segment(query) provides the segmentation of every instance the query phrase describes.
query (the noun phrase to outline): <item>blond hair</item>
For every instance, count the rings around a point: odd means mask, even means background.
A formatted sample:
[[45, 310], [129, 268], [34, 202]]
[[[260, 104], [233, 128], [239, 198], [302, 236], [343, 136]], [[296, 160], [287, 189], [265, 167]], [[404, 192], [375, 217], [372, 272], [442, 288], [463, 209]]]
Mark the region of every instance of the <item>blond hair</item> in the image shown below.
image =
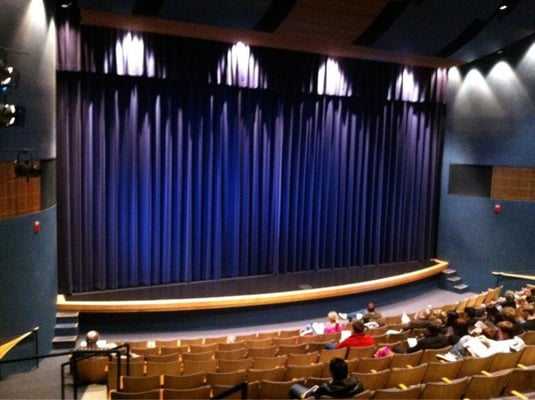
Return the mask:
[[327, 316], [328, 320], [332, 323], [337, 323], [339, 322], [338, 317], [338, 313], [335, 311], [330, 311]]

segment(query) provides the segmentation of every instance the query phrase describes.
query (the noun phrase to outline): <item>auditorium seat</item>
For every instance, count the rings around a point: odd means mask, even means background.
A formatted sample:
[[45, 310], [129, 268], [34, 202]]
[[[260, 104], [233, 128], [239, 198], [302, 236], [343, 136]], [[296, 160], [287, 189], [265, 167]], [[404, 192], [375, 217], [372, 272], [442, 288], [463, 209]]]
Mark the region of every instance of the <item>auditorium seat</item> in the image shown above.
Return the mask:
[[340, 358], [345, 359], [347, 354], [347, 348], [343, 347], [345, 348], [333, 349], [323, 349], [319, 354], [318, 362], [323, 362], [328, 364], [333, 358]]
[[187, 352], [182, 354], [182, 360], [183, 362], [190, 361], [205, 361], [215, 359], [215, 350], [208, 350], [210, 351], [196, 352]]
[[161, 389], [152, 390], [141, 392], [122, 392], [114, 390], [110, 391], [110, 399], [113, 400], [160, 400], [161, 396]]
[[301, 344], [300, 342], [300, 338], [299, 334], [294, 336], [287, 336], [273, 337], [272, 340], [273, 344], [278, 346], [285, 345], [296, 345]]
[[182, 374], [189, 374], [202, 371], [206, 372], [213, 371], [217, 371], [219, 362], [219, 360], [215, 359], [203, 361], [184, 361], [182, 364]]
[[483, 374], [473, 375], [470, 380], [465, 392], [464, 397], [470, 399], [487, 399], [500, 397], [513, 371], [514, 370], [510, 369], [495, 372], [487, 375]]
[[192, 353], [205, 353], [210, 352], [215, 353], [218, 347], [218, 343], [204, 343], [200, 344], [190, 344], [189, 347], [189, 352]]
[[181, 366], [180, 362], [175, 361], [171, 362], [160, 362], [148, 361], [146, 364], [146, 375], [159, 375], [170, 374], [177, 375], [181, 373]]
[[374, 399], [386, 399], [390, 400], [401, 399], [406, 400], [415, 399], [419, 399], [423, 386], [424, 385], [419, 384], [404, 389], [396, 388], [391, 388], [377, 389], [374, 394]]
[[244, 368], [240, 370], [238, 370], [227, 372], [220, 372], [214, 371], [206, 373], [206, 383], [210, 385], [219, 385], [232, 386], [243, 382], [247, 380], [247, 372]]
[[254, 347], [248, 348], [247, 356], [250, 357], [254, 358], [265, 357], [273, 357], [277, 355], [279, 350], [278, 346], [272, 345], [266, 345], [268, 346], [258, 347]]
[[429, 349], [431, 348], [424, 349], [422, 355], [420, 359], [420, 363], [425, 363], [437, 361], [439, 360], [437, 357], [438, 354], [443, 354], [447, 353], [451, 350], [452, 346], [450, 345], [445, 347], [437, 349]]
[[528, 368], [514, 368], [511, 375], [509, 380], [504, 389], [503, 395], [511, 395], [513, 390], [522, 393], [535, 392], [535, 366], [532, 366]]
[[253, 357], [254, 360], [253, 367], [258, 369], [262, 369], [278, 367], [285, 366], [287, 361], [288, 355], [278, 355], [280, 356], [262, 357]]
[[527, 330], [529, 331], [525, 331], [521, 336], [526, 345], [535, 345], [535, 330]]
[[188, 352], [189, 350], [189, 346], [187, 345], [179, 345], [171, 346], [167, 345], [163, 345], [159, 347], [160, 351], [160, 355], [172, 354], [177, 353], [181, 356], [184, 352]]
[[293, 344], [279, 345], [278, 348], [278, 352], [277, 354], [281, 355], [294, 353], [295, 354], [303, 354], [307, 352], [308, 345], [306, 343], [302, 343], [300, 344]]
[[535, 365], [535, 344], [531, 344], [533, 345], [526, 345], [522, 351], [522, 355], [518, 362], [518, 364], [525, 365], [523, 366], [528, 366]]
[[171, 339], [156, 339], [155, 342], [155, 346], [159, 348], [163, 346], [168, 346], [172, 347], [177, 346], [179, 345], [179, 341], [178, 338], [175, 338]]
[[386, 387], [389, 377], [391, 370], [389, 369], [385, 369], [381, 371], [371, 372], [354, 372], [350, 374], [360, 380], [364, 388], [372, 390], [381, 389]]
[[457, 376], [458, 378], [480, 374], [484, 371], [487, 371], [490, 364], [492, 360], [492, 357], [464, 357], [462, 365]]
[[311, 352], [316, 351], [320, 351], [320, 352], [325, 349], [328, 343], [331, 343], [331, 341], [325, 341], [321, 340], [316, 336], [314, 336], [314, 340], [308, 342], [308, 349], [307, 351]]
[[76, 366], [75, 370], [77, 374], [77, 380], [78, 384], [82, 385], [95, 384], [102, 384], [106, 383], [107, 379], [107, 365], [109, 360], [108, 357], [102, 356], [95, 356], [83, 359], [76, 360]]
[[390, 355], [386, 357], [377, 358], [373, 357], [361, 357], [357, 367], [357, 372], [363, 372], [378, 371], [386, 369], [390, 367], [390, 363], [392, 358]]
[[160, 375], [147, 375], [145, 376], [122, 376], [121, 379], [122, 383], [121, 387], [122, 387], [121, 391], [130, 392], [140, 392], [149, 391], [155, 389], [159, 389], [161, 386], [161, 380]]
[[204, 338], [204, 344], [211, 344], [215, 343], [216, 344], [227, 343], [229, 340], [228, 336], [224, 335], [223, 336], [207, 337]]
[[321, 377], [324, 364], [322, 363], [313, 363], [315, 364], [301, 365], [287, 365], [286, 370], [285, 379], [288, 380], [300, 379], [301, 378], [305, 379], [308, 377]]
[[450, 379], [454, 379], [457, 377], [460, 370], [464, 362], [463, 358], [458, 360], [450, 362], [445, 362], [435, 361], [427, 363], [428, 367], [425, 374], [423, 378], [423, 383], [428, 382], [439, 381], [444, 378]]
[[366, 357], [373, 357], [377, 349], [376, 345], [371, 345], [367, 346], [360, 346], [350, 347], [347, 349], [347, 353], [346, 358], [349, 359], [353, 359], [359, 357], [359, 358]]
[[[141, 376], [145, 374], [145, 366], [144, 359], [140, 357], [136, 358], [131, 358], [130, 362], [128, 367], [126, 363], [126, 359], [121, 360], [121, 370], [120, 372], [121, 376], [127, 375], [132, 376]], [[118, 381], [117, 360], [109, 361], [108, 359], [106, 370], [106, 380], [108, 392], [110, 390], [119, 389]]]
[[221, 359], [232, 360], [242, 359], [247, 356], [248, 350], [244, 347], [240, 347], [242, 348], [238, 348], [231, 350], [222, 350], [220, 349], [216, 350], [214, 355], [216, 359], [223, 360]]
[[231, 342], [223, 343], [219, 343], [218, 346], [218, 351], [226, 351], [237, 350], [242, 348], [246, 348], [246, 344], [244, 340], [240, 340]]
[[162, 398], [164, 400], [183, 399], [192, 400], [201, 399], [205, 400], [210, 398], [211, 394], [211, 387], [208, 385], [204, 385], [202, 386], [193, 388], [185, 389], [163, 389]]
[[222, 359], [218, 360], [218, 367], [217, 371], [222, 372], [226, 372], [235, 371], [241, 369], [247, 369], [251, 368], [254, 364], [254, 359], [251, 357], [247, 358], [232, 360]]
[[273, 346], [273, 342], [271, 337], [267, 337], [265, 338], [249, 339], [245, 340], [246, 346], [248, 349], [257, 348], [264, 348], [266, 347]]
[[386, 387], [398, 387], [402, 385], [408, 386], [422, 383], [428, 367], [426, 363], [412, 367], [400, 368], [391, 368], [389, 378], [387, 382]]
[[421, 399], [432, 399], [436, 400], [451, 399], [461, 399], [463, 394], [464, 394], [471, 378], [470, 376], [447, 381], [437, 381], [425, 383], [420, 396]]
[[248, 369], [247, 374], [247, 379], [249, 382], [266, 380], [275, 381], [283, 381], [285, 376], [286, 371], [286, 367], [282, 366], [281, 367], [265, 368], [252, 368]]
[[316, 351], [317, 352], [309, 352], [301, 354], [297, 353], [289, 353], [288, 356], [287, 361], [287, 365], [305, 365], [312, 364], [318, 362], [319, 355], [320, 353]]
[[177, 362], [179, 361], [181, 357], [179, 353], [171, 353], [169, 354], [163, 354], [153, 355], [149, 354], [145, 356], [146, 361], [159, 362], [173, 362], [171, 361]]
[[304, 385], [306, 379], [298, 379], [296, 380], [282, 381], [278, 381], [264, 380], [260, 381], [259, 388], [258, 399], [288, 399], [289, 395], [289, 391], [292, 385], [297, 384]]
[[492, 359], [487, 371], [492, 372], [516, 367], [520, 360], [522, 355], [522, 351], [517, 352], [505, 353], [497, 353], [491, 356]]
[[189, 346], [194, 345], [199, 345], [204, 343], [204, 338], [200, 337], [195, 337], [197, 338], [181, 338], [179, 344], [181, 345], [185, 345]]
[[300, 333], [300, 329], [295, 328], [297, 329], [290, 329], [280, 330], [278, 336], [279, 337], [299, 337]]
[[399, 367], [400, 368], [411, 366], [415, 366], [419, 364], [423, 350], [419, 350], [412, 353], [394, 353], [391, 360], [390, 367], [391, 368]]
[[163, 375], [163, 387], [170, 389], [184, 389], [197, 387], [202, 386], [206, 383], [206, 373], [202, 371], [196, 373], [177, 375], [171, 374], [167, 374]]

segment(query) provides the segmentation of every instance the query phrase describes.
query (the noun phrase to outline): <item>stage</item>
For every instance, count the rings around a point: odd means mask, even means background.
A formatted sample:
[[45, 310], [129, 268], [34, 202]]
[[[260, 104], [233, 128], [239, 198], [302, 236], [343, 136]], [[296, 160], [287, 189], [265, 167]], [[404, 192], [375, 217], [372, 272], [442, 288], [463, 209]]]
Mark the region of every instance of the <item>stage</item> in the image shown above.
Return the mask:
[[357, 295], [368, 293], [377, 293], [387, 288], [391, 294], [397, 288], [436, 276], [449, 267], [446, 261], [434, 260], [397, 263], [372, 266], [335, 269], [327, 271], [226, 279], [215, 281], [125, 289], [77, 294], [68, 296], [58, 295], [57, 311], [73, 311], [83, 313], [102, 313], [176, 312], [230, 309], [314, 302], [335, 302]]

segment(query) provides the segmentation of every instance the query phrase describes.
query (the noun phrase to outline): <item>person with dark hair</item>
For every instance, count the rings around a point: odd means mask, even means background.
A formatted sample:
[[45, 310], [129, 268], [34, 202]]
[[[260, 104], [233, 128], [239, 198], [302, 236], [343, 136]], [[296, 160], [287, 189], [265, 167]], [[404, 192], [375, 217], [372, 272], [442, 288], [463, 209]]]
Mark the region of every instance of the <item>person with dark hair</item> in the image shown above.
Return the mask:
[[521, 324], [523, 329], [523, 330], [527, 331], [528, 330], [535, 330], [535, 314], [533, 305], [529, 303], [523, 305], [522, 310], [522, 318], [524, 322]]
[[354, 320], [351, 325], [352, 329], [352, 334], [344, 340], [336, 344], [335, 348], [352, 347], [359, 347], [374, 345], [375, 341], [371, 335], [365, 334], [366, 327], [361, 320]]
[[407, 353], [415, 352], [419, 350], [428, 349], [437, 349], [445, 347], [450, 344], [450, 340], [448, 336], [443, 333], [444, 329], [442, 325], [437, 322], [426, 325], [424, 336], [420, 338], [418, 338], [415, 345], [407, 348]]
[[349, 374], [348, 366], [345, 360], [341, 358], [333, 358], [329, 363], [329, 370], [331, 375], [331, 379], [319, 386], [308, 388], [298, 384], [292, 386], [290, 390], [290, 398], [298, 398], [302, 399], [312, 397], [319, 399], [322, 396], [326, 396], [334, 398], [349, 398], [354, 396], [364, 390], [362, 383], [355, 377]]

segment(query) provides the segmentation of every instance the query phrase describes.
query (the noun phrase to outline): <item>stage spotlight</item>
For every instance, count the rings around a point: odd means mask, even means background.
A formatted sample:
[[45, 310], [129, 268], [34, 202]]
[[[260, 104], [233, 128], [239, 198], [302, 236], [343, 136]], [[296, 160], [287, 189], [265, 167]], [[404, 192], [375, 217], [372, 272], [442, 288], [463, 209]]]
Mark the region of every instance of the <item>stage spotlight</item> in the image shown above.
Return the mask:
[[18, 126], [23, 125], [25, 112], [25, 108], [14, 105], [8, 104], [0, 105], [0, 126], [5, 127]]
[[10, 66], [5, 66], [0, 63], [0, 94], [4, 94], [8, 92], [12, 88], [17, 87], [19, 79], [19, 74], [17, 70]]

